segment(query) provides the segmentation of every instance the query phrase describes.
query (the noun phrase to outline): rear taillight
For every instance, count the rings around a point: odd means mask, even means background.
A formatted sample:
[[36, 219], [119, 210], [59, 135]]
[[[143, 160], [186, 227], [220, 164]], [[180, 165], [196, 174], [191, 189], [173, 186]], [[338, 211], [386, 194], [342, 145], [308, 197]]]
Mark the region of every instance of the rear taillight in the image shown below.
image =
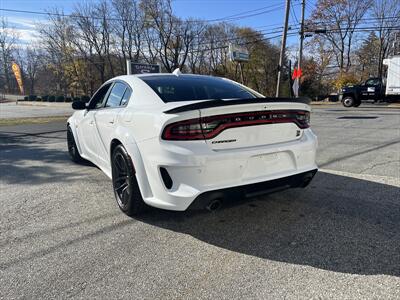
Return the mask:
[[211, 116], [181, 121], [167, 125], [164, 130], [162, 136], [163, 140], [191, 140], [212, 139], [224, 130], [230, 128], [267, 124], [282, 123], [295, 123], [299, 128], [304, 129], [309, 127], [310, 115], [308, 111], [259, 111], [255, 112], [238, 113], [223, 115]]
[[166, 126], [163, 132], [162, 138], [166, 140], [199, 140], [204, 138], [200, 123], [200, 118], [195, 118], [197, 119], [192, 119], [178, 122], [170, 124]]

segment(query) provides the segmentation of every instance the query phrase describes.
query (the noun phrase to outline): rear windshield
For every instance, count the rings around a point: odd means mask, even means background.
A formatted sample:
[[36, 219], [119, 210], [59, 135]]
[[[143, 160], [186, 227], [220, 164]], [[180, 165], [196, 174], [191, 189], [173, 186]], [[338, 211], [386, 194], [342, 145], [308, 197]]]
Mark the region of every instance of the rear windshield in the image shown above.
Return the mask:
[[222, 99], [241, 99], [256, 98], [256, 96], [238, 85], [223, 79], [214, 77], [177, 76], [173, 75], [169, 76], [161, 76], [141, 77], [141, 79], [153, 89], [164, 102], [192, 101], [193, 100]]

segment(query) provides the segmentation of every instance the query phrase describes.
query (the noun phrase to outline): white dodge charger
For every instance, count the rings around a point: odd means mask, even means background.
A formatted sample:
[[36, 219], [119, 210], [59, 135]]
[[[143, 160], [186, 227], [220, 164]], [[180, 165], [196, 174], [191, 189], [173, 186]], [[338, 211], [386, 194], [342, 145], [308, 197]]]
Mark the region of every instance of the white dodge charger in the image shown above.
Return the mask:
[[292, 187], [304, 187], [310, 182], [317, 170], [316, 159], [317, 138], [309, 127], [310, 108], [306, 99], [267, 98], [251, 89], [228, 79], [208, 76], [172, 74], [122, 75], [105, 82], [87, 104], [78, 101], [72, 104], [77, 111], [69, 118], [67, 126], [68, 151], [73, 161], [78, 162], [85, 159], [95, 164], [112, 180], [115, 197], [121, 210], [129, 215], [138, 214], [148, 205], [164, 209], [181, 211], [191, 208], [202, 208], [215, 209], [223, 202], [236, 197], [248, 197]]

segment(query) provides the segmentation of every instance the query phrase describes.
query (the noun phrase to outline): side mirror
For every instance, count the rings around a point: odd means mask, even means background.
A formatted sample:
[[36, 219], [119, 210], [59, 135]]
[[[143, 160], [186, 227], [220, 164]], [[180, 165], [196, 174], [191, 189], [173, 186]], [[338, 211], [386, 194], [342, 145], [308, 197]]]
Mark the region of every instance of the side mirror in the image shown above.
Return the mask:
[[72, 108], [75, 110], [81, 110], [86, 109], [86, 103], [82, 101], [74, 101], [72, 104]]

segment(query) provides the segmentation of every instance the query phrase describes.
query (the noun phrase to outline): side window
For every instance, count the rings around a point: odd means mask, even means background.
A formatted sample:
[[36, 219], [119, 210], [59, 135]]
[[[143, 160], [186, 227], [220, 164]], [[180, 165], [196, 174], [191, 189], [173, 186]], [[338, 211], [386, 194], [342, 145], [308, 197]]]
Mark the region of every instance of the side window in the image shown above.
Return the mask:
[[132, 92], [131, 91], [129, 88], [126, 88], [126, 89], [120, 104], [122, 106], [126, 105], [128, 102]]
[[116, 107], [120, 106], [120, 104], [124, 95], [126, 88], [126, 87], [123, 83], [117, 82], [116, 82], [112, 88], [112, 89], [108, 97], [105, 107]]
[[91, 99], [89, 104], [89, 108], [93, 109], [94, 108], [98, 108], [102, 107], [106, 96], [109, 89], [111, 85], [111, 83], [100, 88]]

